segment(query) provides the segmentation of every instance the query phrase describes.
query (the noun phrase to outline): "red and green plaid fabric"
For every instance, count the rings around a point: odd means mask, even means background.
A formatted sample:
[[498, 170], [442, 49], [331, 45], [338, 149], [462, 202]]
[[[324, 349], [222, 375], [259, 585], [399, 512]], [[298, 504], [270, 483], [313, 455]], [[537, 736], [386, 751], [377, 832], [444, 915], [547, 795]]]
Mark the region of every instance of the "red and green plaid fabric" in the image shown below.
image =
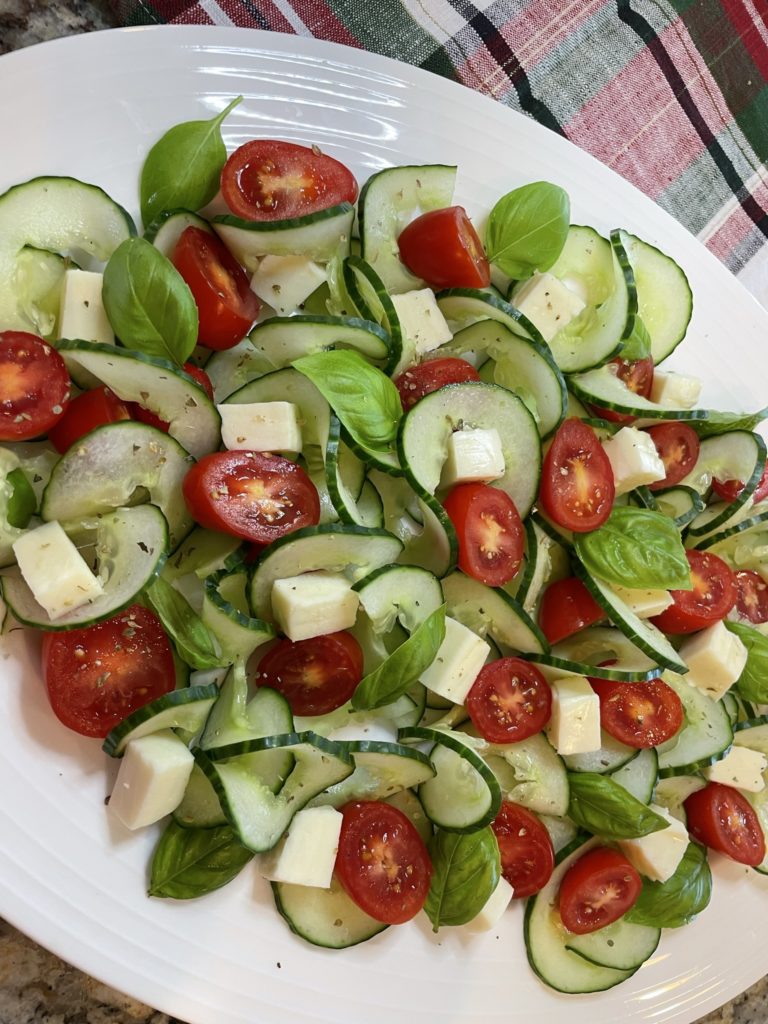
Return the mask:
[[454, 0], [127, 0], [114, 0], [119, 17], [127, 24], [188, 23], [244, 26], [327, 39], [409, 62], [460, 82], [529, 115], [584, 148], [643, 190], [696, 234], [768, 306], [768, 111], [768, 0]]

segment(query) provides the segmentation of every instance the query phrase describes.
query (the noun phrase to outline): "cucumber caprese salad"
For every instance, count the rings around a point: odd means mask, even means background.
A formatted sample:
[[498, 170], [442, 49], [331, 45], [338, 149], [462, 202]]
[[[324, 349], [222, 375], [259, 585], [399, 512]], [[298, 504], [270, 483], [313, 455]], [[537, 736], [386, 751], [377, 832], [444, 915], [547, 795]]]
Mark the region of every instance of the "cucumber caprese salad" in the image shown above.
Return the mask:
[[434, 928], [494, 929], [512, 900], [526, 900], [524, 940], [530, 966], [547, 985], [564, 992], [598, 992], [629, 978], [654, 953], [663, 928], [684, 926], [707, 907], [711, 889], [709, 857], [727, 857], [768, 874], [768, 475], [759, 414], [701, 409], [699, 381], [660, 367], [685, 336], [693, 301], [685, 274], [667, 254], [627, 232], [571, 224], [568, 194], [550, 182], [531, 182], [498, 199], [480, 235], [454, 197], [455, 166], [388, 167], [359, 187], [350, 170], [318, 149], [253, 139], [227, 156], [219, 128], [234, 102], [215, 119], [175, 125], [149, 151], [139, 176], [143, 236], [128, 213], [99, 187], [66, 177], [39, 177], [0, 195], [0, 575], [8, 619], [41, 632], [44, 685], [56, 718], [122, 760], [106, 812], [130, 830], [161, 824], [150, 870], [150, 897], [189, 900], [219, 889], [253, 861], [272, 885], [276, 907], [294, 932], [316, 945], [343, 949], [426, 912]]

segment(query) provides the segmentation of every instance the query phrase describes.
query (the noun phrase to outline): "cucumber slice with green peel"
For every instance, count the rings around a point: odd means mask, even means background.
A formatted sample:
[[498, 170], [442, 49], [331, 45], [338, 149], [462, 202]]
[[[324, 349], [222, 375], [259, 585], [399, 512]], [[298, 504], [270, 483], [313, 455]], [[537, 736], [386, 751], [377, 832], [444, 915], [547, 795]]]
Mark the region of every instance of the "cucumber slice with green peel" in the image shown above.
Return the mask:
[[321, 262], [327, 262], [340, 252], [348, 253], [354, 217], [354, 207], [347, 202], [300, 217], [276, 221], [246, 221], [229, 214], [212, 217], [211, 224], [237, 260], [251, 273], [257, 268], [260, 258], [265, 255], [289, 256], [297, 255]]
[[246, 594], [248, 583], [247, 573], [243, 571], [230, 572], [223, 570], [206, 578], [203, 583], [204, 591], [201, 618], [219, 642], [223, 660], [230, 664], [238, 660], [246, 661], [255, 650], [275, 637], [275, 631], [272, 626], [250, 615]]
[[412, 790], [404, 789], [388, 798], [384, 801], [404, 813], [414, 826], [425, 844], [433, 837], [433, 827], [425, 813], [420, 800]]
[[573, 532], [562, 527], [555, 523], [546, 516], [540, 508], [535, 508], [531, 513], [531, 518], [541, 530], [564, 547], [569, 552], [573, 549], [574, 537]]
[[490, 636], [504, 653], [511, 651], [537, 655], [549, 650], [549, 646], [542, 632], [517, 601], [502, 590], [491, 588], [459, 572], [454, 572], [441, 581], [448, 614], [482, 637]]
[[[596, 626], [584, 629], [553, 646], [549, 654], [535, 660], [541, 665], [577, 675], [584, 675], [624, 682], [644, 682], [660, 676], [661, 670], [657, 663], [642, 652], [620, 630], [607, 627]], [[614, 660], [616, 664], [603, 666], [599, 663]]]
[[535, 520], [529, 516], [524, 523], [527, 537], [524, 569], [516, 578], [522, 577], [516, 591], [510, 591], [509, 586], [501, 588], [516, 598], [528, 615], [534, 617], [542, 594], [548, 585], [571, 574], [570, 559], [566, 548], [547, 534]]
[[144, 238], [151, 243], [165, 256], [170, 260], [180, 237], [188, 227], [194, 227], [199, 230], [214, 234], [213, 230], [209, 222], [194, 212], [182, 209], [165, 212], [144, 231]]
[[504, 475], [490, 484], [510, 495], [522, 519], [528, 514], [537, 498], [541, 468], [541, 446], [535, 421], [522, 401], [504, 388], [479, 382], [468, 382], [449, 385], [425, 396], [402, 418], [398, 436], [398, 452], [405, 475], [415, 489], [432, 495], [438, 490], [451, 434], [458, 429], [479, 428], [496, 430], [499, 434], [505, 465]]
[[740, 722], [734, 725], [734, 732], [733, 745], [751, 749], [768, 756], [768, 725], [764, 717], [755, 720]]
[[215, 352], [204, 366], [214, 391], [215, 401], [221, 403], [247, 384], [263, 375], [273, 372], [276, 367], [254, 348], [250, 338], [246, 337], [236, 345], [229, 349]]
[[695, 489], [685, 486], [680, 485], [653, 493], [656, 510], [670, 517], [681, 530], [697, 517], [705, 506], [701, 496]]
[[249, 602], [255, 616], [271, 623], [274, 619], [271, 604], [272, 585], [278, 579], [294, 576], [306, 571], [323, 569], [335, 572], [346, 572], [353, 583], [367, 575], [374, 569], [396, 560], [402, 550], [402, 543], [387, 531], [340, 524], [330, 524], [322, 526], [303, 528], [273, 542], [262, 554], [255, 566], [249, 589]]
[[94, 429], [68, 450], [54, 468], [43, 496], [40, 514], [44, 520], [70, 523], [128, 505], [144, 495], [159, 508], [168, 524], [170, 550], [175, 550], [194, 524], [181, 493], [182, 483], [193, 461], [176, 440], [151, 426], [131, 421], [122, 421]]
[[367, 615], [376, 633], [388, 633], [398, 621], [410, 634], [443, 603], [443, 595], [440, 583], [432, 573], [418, 566], [394, 564], [382, 566], [357, 582], [352, 588], [358, 593], [361, 607]]
[[562, 817], [567, 814], [569, 803], [569, 789], [567, 773], [563, 759], [554, 749], [542, 732], [517, 743], [503, 745], [488, 743], [478, 749], [500, 784], [503, 797], [521, 805], [536, 813]]
[[633, 761], [638, 755], [639, 751], [617, 740], [605, 732], [601, 730], [601, 745], [599, 749], [592, 752], [564, 755], [563, 760], [568, 771], [602, 774], [610, 774]]
[[705, 787], [707, 783], [702, 776], [676, 775], [678, 776], [661, 777], [657, 780], [652, 802], [668, 810], [673, 817], [685, 823], [686, 817], [684, 807], [685, 800], [693, 793]]
[[303, 939], [316, 946], [333, 949], [348, 948], [369, 940], [390, 926], [374, 919], [357, 906], [342, 887], [335, 875], [329, 889], [302, 886], [279, 882], [271, 882], [276, 908], [293, 932]]
[[143, 736], [166, 729], [178, 728], [194, 734], [202, 728], [214, 703], [219, 695], [219, 690], [215, 683], [203, 686], [188, 687], [174, 690], [139, 708], [111, 730], [106, 737], [102, 745], [104, 752], [113, 757], [121, 757], [128, 743]]
[[384, 527], [383, 504], [375, 488], [365, 480], [366, 467], [348, 445], [341, 441], [341, 428], [339, 420], [332, 414], [328, 440], [325, 452], [325, 481], [328, 494], [338, 518], [342, 522], [367, 527]]
[[661, 928], [631, 923], [622, 918], [611, 924], [588, 934], [580, 935], [570, 934], [566, 942], [566, 949], [596, 966], [623, 971], [634, 971], [650, 958], [657, 949], [661, 934]]
[[554, 851], [556, 856], [567, 847], [572, 844], [579, 834], [579, 830], [568, 818], [548, 815], [539, 815], [540, 819], [547, 829], [551, 839]]
[[435, 776], [436, 769], [428, 757], [415, 748], [396, 743], [364, 741], [347, 741], [343, 744], [355, 763], [355, 771], [342, 781], [331, 786], [312, 800], [311, 806], [329, 805], [338, 808], [352, 800], [384, 800], [398, 792], [416, 787]]
[[[295, 731], [305, 731], [310, 730], [335, 741], [337, 734], [343, 731], [345, 737], [364, 740], [373, 734], [378, 734], [383, 730], [391, 733], [393, 739], [399, 729], [417, 724], [423, 712], [426, 696], [423, 687], [413, 689], [409, 694], [404, 694], [395, 701], [373, 711], [356, 711], [349, 702], [326, 714], [315, 716], [295, 716], [294, 721]], [[353, 635], [359, 635], [353, 630]]]
[[182, 801], [172, 813], [173, 820], [182, 828], [212, 828], [227, 824], [227, 820], [221, 808], [220, 802], [212, 785], [197, 763], [195, 762]]
[[613, 411], [630, 414], [642, 420], [706, 420], [710, 413], [703, 409], [668, 408], [652, 401], [630, 390], [617, 375], [617, 367], [611, 363], [585, 372], [572, 374], [567, 381], [569, 389], [584, 403]]
[[513, 333], [525, 338], [534, 340], [538, 346], [546, 349], [546, 343], [535, 325], [519, 310], [509, 302], [486, 290], [466, 288], [453, 288], [438, 292], [437, 302], [454, 335], [481, 321], [491, 320], [504, 326]]
[[282, 695], [268, 687], [259, 687], [251, 698], [243, 663], [236, 663], [227, 675], [221, 688], [219, 698], [210, 713], [198, 745], [206, 752], [219, 747], [229, 746], [275, 734], [280, 735], [295, 731], [290, 706]]
[[253, 328], [248, 336], [258, 359], [263, 359], [276, 370], [290, 365], [300, 357], [334, 348], [352, 348], [371, 360], [387, 360], [389, 352], [389, 337], [386, 331], [376, 323], [355, 317], [336, 317], [320, 315], [297, 315], [289, 317], [274, 317], [263, 321]]
[[727, 713], [721, 702], [712, 700], [700, 690], [673, 673], [665, 673], [664, 680], [675, 691], [682, 701], [685, 717], [685, 724], [675, 738], [674, 745], [669, 749], [659, 749], [659, 777], [663, 779], [675, 775], [691, 775], [723, 758], [730, 748], [734, 739], [733, 729]]
[[171, 582], [192, 572], [202, 580], [216, 572], [226, 569], [239, 561], [239, 553], [243, 543], [241, 539], [196, 526], [187, 536], [167, 562], [162, 575]]
[[35, 333], [44, 338], [50, 338], [53, 334], [60, 308], [61, 288], [66, 270], [77, 266], [70, 259], [59, 254], [26, 245], [17, 255], [12, 286], [16, 296], [17, 308], [20, 316], [35, 325]]
[[689, 536], [685, 538], [686, 547], [694, 547], [700, 550], [711, 550], [727, 561], [726, 554], [720, 553], [736, 549], [752, 540], [758, 546], [765, 543], [766, 530], [768, 526], [768, 509], [763, 502], [752, 508], [747, 504], [724, 523], [722, 527], [701, 537]]
[[651, 337], [651, 355], [656, 366], [670, 355], [685, 336], [692, 314], [693, 300], [689, 282], [682, 268], [670, 257], [654, 246], [629, 233], [620, 231], [621, 240], [627, 252], [634, 274], [638, 300], [638, 312]]
[[761, 479], [766, 463], [766, 444], [760, 435], [746, 431], [733, 431], [728, 433], [705, 439], [701, 442], [699, 456], [692, 470], [681, 482], [681, 486], [691, 487], [702, 496], [708, 491], [713, 479], [743, 481], [745, 485], [733, 501], [708, 506], [688, 526], [688, 536], [702, 538], [711, 535], [728, 524], [750, 499]]
[[365, 319], [377, 323], [386, 331], [389, 341], [389, 354], [384, 370], [392, 377], [396, 376], [415, 361], [415, 350], [412, 342], [404, 337], [398, 313], [386, 287], [374, 268], [365, 260], [357, 256], [350, 256], [344, 262], [341, 274], [344, 288], [354, 306]]
[[162, 514], [154, 505], [143, 505], [132, 508], [123, 508], [83, 521], [73, 538], [81, 548], [93, 547], [104, 592], [87, 604], [73, 609], [53, 621], [37, 601], [28, 585], [15, 568], [5, 569], [1, 575], [3, 596], [18, 622], [49, 631], [61, 631], [79, 628], [99, 622], [114, 615], [132, 603], [161, 572], [168, 550], [168, 526]]
[[409, 271], [399, 258], [398, 236], [415, 215], [450, 206], [452, 201], [457, 170], [455, 166], [443, 165], [422, 165], [386, 168], [372, 175], [362, 188], [359, 199], [359, 227], [363, 257], [377, 272], [387, 290], [392, 294], [423, 288], [425, 283]]
[[[84, 255], [105, 263], [120, 244], [137, 232], [129, 214], [100, 188], [70, 177], [45, 176], [15, 185], [0, 196], [0, 331], [13, 329], [37, 333], [46, 326], [50, 334], [50, 312], [44, 295], [35, 299], [28, 289], [17, 292], [19, 256], [26, 247], [67, 255]], [[23, 277], [27, 257], [23, 257], [21, 272]]]
[[762, 517], [756, 522], [747, 520], [705, 541], [699, 543], [696, 547], [711, 551], [723, 560], [735, 571], [742, 570], [753, 570], [763, 575], [768, 574], [768, 523]]
[[571, 225], [563, 248], [556, 262], [547, 271], [582, 297], [589, 307], [599, 308], [610, 298], [615, 289], [615, 271], [610, 242], [592, 227], [580, 225]]
[[653, 797], [654, 789], [658, 780], [658, 756], [655, 748], [646, 748], [640, 750], [635, 757], [622, 766], [610, 773], [611, 779], [619, 784], [637, 799], [646, 804], [650, 803]]
[[78, 372], [84, 372], [107, 386], [123, 401], [139, 403], [169, 424], [168, 432], [192, 457], [199, 458], [217, 449], [220, 443], [220, 416], [199, 382], [177, 366], [165, 360], [124, 349], [81, 341], [70, 341], [59, 344], [58, 348], [73, 379], [78, 380]]

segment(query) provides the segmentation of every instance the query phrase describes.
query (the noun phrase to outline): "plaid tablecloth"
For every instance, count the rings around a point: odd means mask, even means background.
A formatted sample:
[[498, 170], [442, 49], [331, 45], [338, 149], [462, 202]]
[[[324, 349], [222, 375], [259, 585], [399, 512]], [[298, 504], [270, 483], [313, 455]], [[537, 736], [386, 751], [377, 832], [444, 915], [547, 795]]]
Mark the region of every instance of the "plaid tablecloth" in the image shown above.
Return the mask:
[[112, 0], [124, 24], [186, 23], [246, 26], [327, 39], [406, 61], [460, 82], [529, 115], [591, 153], [624, 176], [685, 224], [768, 306], [768, 68], [768, 0], [462, 0], [136, 0]]

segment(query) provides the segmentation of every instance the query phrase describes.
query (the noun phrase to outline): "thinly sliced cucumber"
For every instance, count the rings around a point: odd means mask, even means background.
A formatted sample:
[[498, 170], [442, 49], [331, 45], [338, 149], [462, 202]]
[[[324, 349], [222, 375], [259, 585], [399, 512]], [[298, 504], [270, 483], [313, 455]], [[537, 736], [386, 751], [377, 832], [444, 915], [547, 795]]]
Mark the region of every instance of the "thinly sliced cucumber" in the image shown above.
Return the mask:
[[422, 281], [411, 273], [400, 260], [397, 240], [401, 231], [415, 215], [451, 205], [456, 177], [456, 167], [444, 165], [422, 165], [387, 168], [372, 175], [361, 190], [358, 207], [362, 255], [377, 272], [389, 293], [407, 292], [424, 286]]
[[546, 815], [540, 815], [541, 820], [549, 833], [550, 837], [556, 857], [563, 850], [568, 846], [572, 844], [579, 834], [577, 827], [568, 818]]
[[255, 567], [249, 588], [249, 602], [256, 616], [270, 623], [274, 620], [271, 604], [271, 590], [275, 580], [299, 574], [306, 571], [323, 569], [338, 572], [345, 571], [354, 582], [368, 575], [372, 570], [395, 560], [402, 550], [402, 543], [386, 531], [347, 525], [330, 524], [325, 526], [308, 527], [287, 535], [272, 543], [261, 556]]
[[243, 543], [240, 538], [196, 527], [187, 536], [167, 562], [163, 574], [166, 579], [172, 581], [192, 573], [202, 580], [218, 571], [234, 568], [240, 561], [239, 553]]
[[652, 956], [658, 946], [661, 934], [661, 928], [644, 925], [633, 924], [622, 918], [607, 926], [585, 935], [570, 935], [566, 942], [566, 949], [580, 956], [586, 961], [598, 966], [623, 971], [634, 971]]
[[665, 673], [664, 678], [681, 699], [685, 715], [685, 723], [671, 749], [662, 749], [659, 753], [659, 777], [664, 778], [674, 775], [687, 775], [694, 774], [723, 757], [733, 743], [733, 730], [726, 711], [721, 702], [712, 700], [701, 691], [673, 673]]
[[212, 218], [212, 225], [238, 261], [250, 271], [255, 270], [261, 257], [265, 255], [276, 255], [280, 256], [299, 255], [321, 262], [328, 261], [340, 252], [348, 253], [355, 208], [350, 203], [344, 202], [333, 207], [300, 217], [277, 221], [246, 221], [230, 215], [220, 215]]
[[248, 336], [232, 348], [215, 352], [204, 366], [214, 391], [215, 401], [221, 403], [248, 383], [266, 374], [273, 372], [275, 368], [270, 361], [255, 349]]
[[544, 734], [540, 733], [518, 743], [503, 745], [489, 744], [478, 749], [498, 780], [504, 797], [537, 813], [561, 817], [567, 814], [569, 803], [569, 789], [567, 773], [563, 760], [552, 747]]
[[[656, 662], [643, 653], [618, 629], [600, 626], [585, 629], [553, 646], [550, 653], [535, 659], [539, 664], [564, 672], [625, 682], [646, 681], [657, 677], [662, 672]], [[611, 665], [600, 665], [606, 661], [617, 662]]]
[[638, 754], [624, 765], [610, 773], [612, 780], [618, 783], [637, 799], [646, 804], [651, 802], [658, 777], [658, 756], [655, 748], [640, 749]]
[[178, 728], [195, 734], [202, 728], [215, 701], [220, 693], [215, 683], [202, 686], [188, 687], [171, 691], [135, 711], [110, 731], [102, 744], [103, 751], [113, 757], [121, 757], [128, 743], [143, 736], [166, 729]]
[[286, 367], [302, 356], [316, 353], [332, 348], [350, 348], [373, 360], [386, 360], [389, 352], [389, 338], [385, 330], [376, 323], [354, 317], [337, 317], [314, 315], [298, 315], [289, 317], [274, 317], [261, 322], [251, 332], [249, 337], [258, 359], [267, 361], [275, 369]]
[[168, 527], [162, 514], [154, 505], [144, 505], [131, 508], [120, 508], [112, 512], [83, 521], [74, 537], [81, 548], [93, 547], [98, 567], [97, 572], [103, 586], [103, 593], [85, 605], [76, 608], [53, 620], [37, 601], [29, 587], [16, 568], [4, 569], [1, 579], [3, 596], [18, 622], [50, 631], [59, 631], [73, 629], [101, 621], [114, 615], [133, 602], [160, 572], [168, 552]]
[[339, 420], [332, 414], [328, 441], [325, 452], [325, 480], [328, 494], [338, 518], [341, 522], [368, 527], [382, 527], [384, 518], [382, 501], [373, 485], [368, 485], [365, 476], [366, 467], [349, 446], [340, 440], [341, 428]]
[[[412, 689], [409, 694], [405, 694], [392, 703], [372, 711], [355, 711], [350, 701], [331, 712], [317, 716], [295, 716], [295, 731], [310, 730], [335, 741], [369, 740], [386, 734], [387, 739], [394, 739], [398, 730], [416, 724], [420, 720], [425, 704], [424, 687]], [[351, 632], [358, 638], [358, 623]], [[367, 661], [364, 669], [368, 671]]]
[[78, 380], [78, 372], [84, 371], [107, 386], [123, 401], [137, 402], [169, 423], [168, 433], [190, 454], [198, 458], [218, 448], [220, 441], [220, 416], [198, 381], [172, 363], [137, 352], [81, 341], [71, 341], [60, 344], [59, 349], [74, 379]]
[[611, 296], [615, 289], [615, 271], [610, 242], [590, 226], [570, 225], [564, 246], [558, 259], [548, 272], [582, 297], [589, 307], [596, 308], [602, 306]]
[[370, 940], [390, 926], [369, 916], [352, 901], [335, 876], [329, 889], [323, 889], [278, 882], [271, 883], [276, 907], [293, 932], [313, 945], [334, 949], [346, 948]]
[[504, 653], [511, 651], [538, 655], [548, 650], [548, 644], [542, 632], [517, 601], [502, 590], [490, 588], [460, 572], [455, 572], [443, 579], [442, 584], [448, 614], [482, 637], [490, 636]]
[[706, 786], [706, 781], [702, 776], [676, 775], [658, 779], [653, 795], [653, 802], [668, 810], [672, 816], [681, 821], [685, 822], [686, 818], [684, 807], [684, 802], [690, 795]]
[[402, 790], [384, 801], [402, 811], [415, 827], [426, 845], [433, 835], [433, 827], [426, 815], [420, 800], [412, 790]]
[[768, 756], [768, 724], [763, 717], [755, 720], [740, 722], [735, 726], [734, 731], [733, 745], [745, 747], [759, 752]]
[[642, 419], [683, 420], [694, 420], [707, 419], [708, 414], [707, 410], [697, 408], [691, 409], [675, 409], [660, 405], [630, 390], [617, 375], [617, 367], [611, 363], [586, 372], [574, 374], [568, 378], [568, 386], [580, 400], [589, 405], [633, 415]]
[[551, 583], [570, 575], [570, 560], [566, 548], [548, 535], [532, 517], [528, 517], [525, 524], [527, 542], [524, 570], [515, 578], [521, 578], [517, 591], [511, 591], [507, 585], [503, 589], [514, 596], [528, 614], [535, 618], [535, 613], [544, 590]]
[[690, 537], [703, 538], [730, 524], [751, 497], [761, 479], [766, 463], [766, 443], [760, 435], [746, 431], [734, 431], [706, 439], [701, 442], [699, 456], [691, 472], [681, 481], [681, 486], [689, 486], [703, 496], [709, 489], [714, 479], [743, 481], [745, 485], [733, 501], [708, 506], [689, 524], [688, 533]]
[[386, 634], [392, 629], [397, 621], [410, 633], [444, 602], [440, 583], [432, 573], [418, 566], [404, 565], [386, 565], [377, 569], [356, 583], [353, 589], [358, 593], [361, 606], [371, 621], [374, 630], [378, 633]]
[[533, 339], [538, 345], [546, 348], [546, 343], [535, 325], [519, 310], [513, 305], [491, 292], [480, 289], [455, 288], [440, 292], [437, 297], [438, 304], [454, 335], [480, 321], [491, 320], [501, 324], [515, 334], [527, 339]]
[[186, 828], [211, 828], [224, 825], [228, 822], [221, 808], [220, 802], [212, 785], [199, 766], [195, 763], [181, 803], [172, 813], [174, 819], [179, 826]]
[[290, 707], [283, 696], [270, 688], [260, 687], [251, 698], [243, 663], [236, 663], [227, 675], [221, 688], [219, 698], [210, 713], [198, 745], [206, 751], [276, 734], [285, 734], [295, 731]]
[[221, 648], [222, 660], [231, 664], [239, 659], [245, 662], [256, 649], [275, 637], [273, 626], [250, 616], [246, 594], [248, 579], [244, 571], [230, 572], [223, 570], [208, 577], [203, 583], [204, 591], [201, 615], [203, 621], [214, 634]]
[[[702, 536], [686, 536], [685, 541], [687, 547], [695, 547], [700, 550], [712, 550], [722, 558], [728, 561], [727, 551], [737, 552], [745, 546], [759, 549], [765, 542], [768, 525], [768, 510], [764, 501], [758, 505], [750, 508], [749, 503], [725, 521], [722, 527]], [[713, 509], [723, 508], [723, 504], [719, 503]]]
[[563, 761], [569, 771], [603, 774], [610, 774], [633, 761], [638, 756], [638, 750], [620, 742], [603, 731], [601, 735], [601, 746], [598, 750], [586, 753], [563, 755]]
[[397, 310], [385, 285], [376, 271], [367, 261], [357, 256], [351, 256], [344, 261], [342, 271], [343, 285], [349, 297], [364, 318], [375, 322], [385, 329], [389, 339], [389, 355], [384, 371], [394, 377], [415, 361], [415, 352], [412, 340], [404, 337]]
[[66, 270], [76, 265], [69, 259], [58, 254], [26, 245], [17, 255], [12, 288], [15, 293], [18, 313], [31, 324], [36, 324], [35, 333], [45, 338], [53, 335], [60, 307], [61, 288]]
[[546, 516], [540, 508], [536, 508], [531, 512], [531, 517], [541, 529], [553, 539], [562, 545], [570, 553], [573, 547], [574, 536], [573, 532], [562, 527], [555, 523]]
[[100, 188], [73, 178], [48, 176], [36, 178], [14, 186], [0, 196], [0, 331], [14, 329], [37, 333], [41, 328], [50, 327], [50, 312], [36, 303], [28, 291], [22, 294], [17, 291], [18, 257], [26, 246], [61, 254], [84, 254], [104, 263], [122, 242], [136, 233], [135, 226], [129, 214]]
[[685, 273], [677, 263], [659, 249], [633, 235], [622, 231], [621, 237], [628, 254], [636, 282], [638, 301], [638, 312], [651, 337], [651, 355], [656, 365], [666, 359], [684, 338], [692, 313], [693, 301], [690, 286]]
[[212, 229], [208, 221], [194, 212], [182, 209], [178, 209], [164, 213], [145, 230], [144, 238], [151, 243], [165, 256], [170, 260], [181, 235], [189, 226], [213, 234]]
[[161, 511], [167, 521], [171, 550], [175, 549], [192, 527], [193, 521], [181, 493], [181, 486], [193, 460], [174, 439], [153, 427], [137, 422], [123, 421], [104, 426], [89, 433], [68, 450], [55, 467], [43, 496], [41, 514], [43, 519], [71, 523], [130, 504], [145, 494]]
[[698, 492], [692, 488], [677, 486], [653, 493], [656, 510], [661, 512], [673, 519], [678, 528], [682, 529], [695, 518], [704, 508], [704, 502]]
[[491, 483], [511, 496], [521, 517], [528, 514], [537, 497], [541, 467], [541, 447], [535, 421], [522, 401], [504, 388], [479, 382], [470, 382], [446, 386], [422, 398], [406, 415], [401, 422], [398, 439], [400, 461], [407, 477], [414, 487], [433, 495], [439, 487], [441, 474], [446, 457], [449, 437], [456, 429], [475, 428], [495, 429], [499, 433], [505, 464], [505, 475]]
[[329, 805], [337, 808], [352, 800], [384, 800], [398, 792], [416, 787], [435, 776], [436, 769], [428, 757], [415, 748], [396, 743], [363, 740], [345, 742], [344, 746], [353, 759], [355, 766], [354, 772], [344, 780], [331, 786], [313, 799], [312, 806]]

